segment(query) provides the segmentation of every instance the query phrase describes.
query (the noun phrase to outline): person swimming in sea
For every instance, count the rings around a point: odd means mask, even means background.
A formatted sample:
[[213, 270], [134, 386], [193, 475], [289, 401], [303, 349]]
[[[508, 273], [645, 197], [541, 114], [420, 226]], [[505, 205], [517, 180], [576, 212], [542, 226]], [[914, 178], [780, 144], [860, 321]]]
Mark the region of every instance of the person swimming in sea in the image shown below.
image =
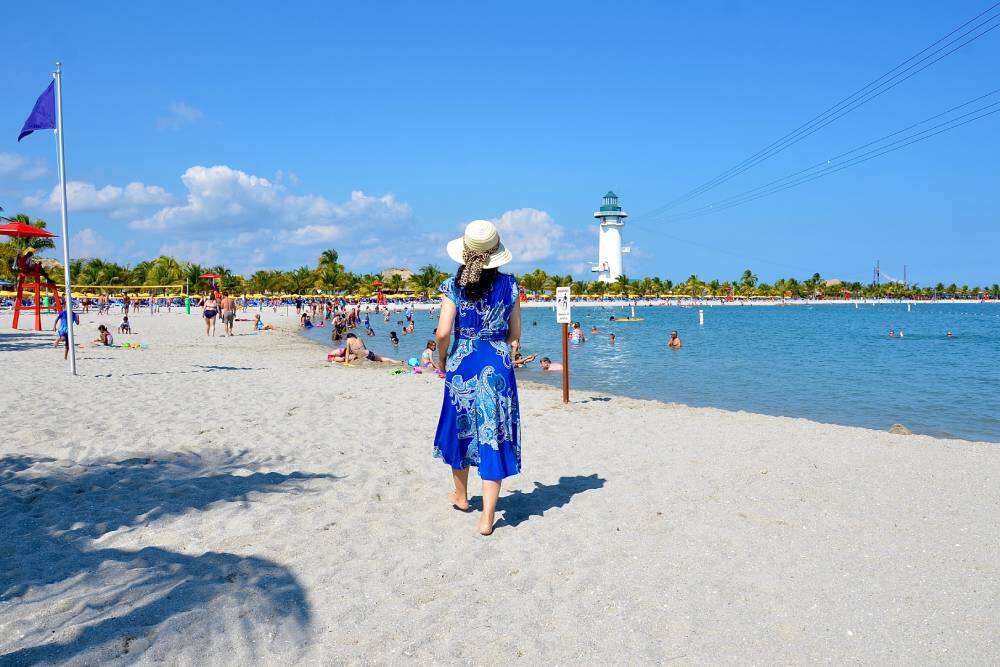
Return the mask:
[[533, 362], [537, 356], [536, 354], [525, 356], [520, 353], [516, 353], [513, 360], [513, 364], [515, 369], [522, 368], [529, 363]]
[[543, 357], [540, 361], [540, 366], [543, 371], [563, 371], [563, 365], [558, 363], [554, 363], [547, 357]]
[[667, 344], [669, 348], [674, 349], [679, 349], [682, 347], [682, 343], [677, 331], [675, 330], [671, 332], [670, 339]]

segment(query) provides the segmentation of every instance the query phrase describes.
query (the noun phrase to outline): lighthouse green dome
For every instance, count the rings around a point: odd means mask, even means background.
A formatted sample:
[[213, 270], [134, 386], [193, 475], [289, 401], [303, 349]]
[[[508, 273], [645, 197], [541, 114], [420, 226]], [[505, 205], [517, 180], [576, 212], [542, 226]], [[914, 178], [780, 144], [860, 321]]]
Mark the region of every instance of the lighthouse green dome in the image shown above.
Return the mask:
[[618, 205], [618, 197], [613, 191], [609, 190], [603, 198], [603, 204], [600, 208], [600, 211], [622, 211], [621, 206]]

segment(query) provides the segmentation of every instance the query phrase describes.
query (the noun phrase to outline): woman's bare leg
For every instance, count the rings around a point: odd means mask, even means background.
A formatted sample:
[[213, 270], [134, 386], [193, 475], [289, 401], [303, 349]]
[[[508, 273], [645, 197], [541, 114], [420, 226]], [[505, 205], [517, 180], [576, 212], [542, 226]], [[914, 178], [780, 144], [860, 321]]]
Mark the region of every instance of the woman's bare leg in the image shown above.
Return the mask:
[[483, 507], [483, 512], [479, 527], [480, 534], [485, 535], [492, 535], [495, 518], [495, 512], [498, 498], [501, 487], [501, 481], [483, 480], [482, 485]]
[[464, 511], [469, 508], [467, 484], [469, 473], [469, 468], [467, 467], [461, 470], [452, 470], [455, 489], [448, 496], [449, 501], [455, 506]]

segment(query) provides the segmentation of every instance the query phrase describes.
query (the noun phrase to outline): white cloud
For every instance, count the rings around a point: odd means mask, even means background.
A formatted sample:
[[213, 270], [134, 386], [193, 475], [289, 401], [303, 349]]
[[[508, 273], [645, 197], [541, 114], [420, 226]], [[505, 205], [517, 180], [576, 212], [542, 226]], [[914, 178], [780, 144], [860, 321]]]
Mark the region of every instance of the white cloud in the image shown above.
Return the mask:
[[43, 160], [27, 158], [16, 153], [0, 152], [0, 177], [9, 177], [16, 178], [20, 180], [32, 180], [48, 174], [49, 169]]
[[324, 243], [340, 237], [345, 227], [352, 226], [368, 229], [397, 227], [411, 220], [412, 212], [409, 206], [396, 200], [392, 194], [374, 197], [355, 190], [347, 202], [337, 203], [319, 195], [291, 195], [281, 184], [222, 165], [210, 167], [196, 166], [190, 168], [180, 177], [188, 193], [185, 205], [164, 207], [150, 216], [130, 222], [132, 229], [158, 231], [194, 226], [208, 226], [236, 233], [270, 228], [278, 239], [283, 231], [291, 235], [283, 240], [294, 244]]
[[318, 243], [326, 243], [334, 241], [342, 237], [342, 229], [334, 225], [308, 225], [292, 230], [287, 239], [287, 242], [294, 245], [310, 245]]
[[203, 115], [201, 111], [190, 105], [183, 102], [172, 102], [169, 106], [167, 116], [159, 118], [157, 124], [160, 129], [177, 129], [194, 123], [201, 119]]
[[205, 265], [219, 264], [222, 254], [217, 241], [210, 241], [180, 240], [173, 243], [162, 245], [157, 254], [172, 256], [181, 261], [187, 261]]
[[[136, 215], [142, 206], [161, 205], [174, 201], [172, 195], [161, 187], [147, 185], [137, 182], [128, 183], [125, 187], [109, 185], [99, 188], [93, 184], [80, 181], [69, 181], [67, 185], [67, 197], [70, 211], [108, 211], [114, 217], [127, 217]], [[29, 206], [40, 206], [50, 211], [56, 211], [60, 208], [61, 196], [60, 188], [56, 184], [47, 197], [43, 194], [24, 198], [24, 205]]]
[[565, 235], [564, 228], [556, 223], [548, 213], [534, 208], [523, 208], [505, 212], [500, 217], [493, 219], [500, 233], [502, 241], [511, 252], [516, 263], [532, 262], [549, 258], [558, 251], [562, 254], [570, 246], [562, 241]]
[[83, 228], [71, 237], [69, 246], [72, 257], [79, 258], [109, 257], [113, 249], [110, 243], [102, 237], [101, 237], [93, 228]]

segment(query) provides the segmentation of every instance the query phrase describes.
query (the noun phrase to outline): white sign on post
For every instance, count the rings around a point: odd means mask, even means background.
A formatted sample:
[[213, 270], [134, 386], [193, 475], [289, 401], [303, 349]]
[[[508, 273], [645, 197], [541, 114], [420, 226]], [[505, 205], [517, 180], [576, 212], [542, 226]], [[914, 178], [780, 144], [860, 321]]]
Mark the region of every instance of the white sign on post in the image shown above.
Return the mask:
[[564, 287], [557, 287], [555, 300], [557, 323], [562, 324], [571, 324], [570, 286]]

